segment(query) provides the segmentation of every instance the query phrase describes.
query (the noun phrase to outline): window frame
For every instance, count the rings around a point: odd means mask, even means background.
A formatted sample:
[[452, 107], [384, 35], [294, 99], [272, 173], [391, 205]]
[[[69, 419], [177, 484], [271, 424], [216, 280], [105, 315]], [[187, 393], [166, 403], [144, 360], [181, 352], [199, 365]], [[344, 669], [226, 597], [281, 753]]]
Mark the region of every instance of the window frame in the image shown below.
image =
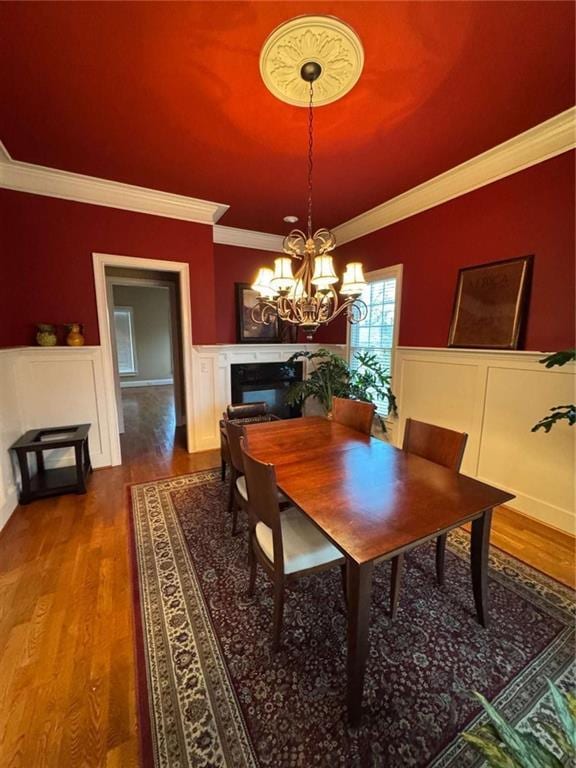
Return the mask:
[[[116, 351], [118, 375], [121, 377], [128, 376], [138, 376], [138, 363], [136, 341], [135, 335], [134, 308], [131, 306], [121, 306], [117, 305], [113, 307], [113, 311], [115, 326], [114, 330], [116, 338]], [[117, 332], [116, 323], [116, 312], [126, 312], [129, 320], [129, 327], [131, 348], [132, 352], [133, 370], [121, 373], [120, 368], [118, 352]]]
[[[395, 391], [396, 365], [396, 353], [398, 346], [399, 332], [401, 313], [402, 284], [403, 272], [403, 264], [397, 264], [392, 266], [366, 272], [364, 276], [367, 283], [376, 282], [383, 280], [394, 278], [396, 281], [395, 287], [394, 324], [392, 345], [390, 355], [390, 367], [391, 385], [392, 391]], [[352, 350], [350, 342], [351, 330], [351, 324], [347, 322], [346, 351], [346, 359], [349, 365], [351, 361]], [[390, 413], [383, 417], [385, 421], [389, 421], [391, 417]]]

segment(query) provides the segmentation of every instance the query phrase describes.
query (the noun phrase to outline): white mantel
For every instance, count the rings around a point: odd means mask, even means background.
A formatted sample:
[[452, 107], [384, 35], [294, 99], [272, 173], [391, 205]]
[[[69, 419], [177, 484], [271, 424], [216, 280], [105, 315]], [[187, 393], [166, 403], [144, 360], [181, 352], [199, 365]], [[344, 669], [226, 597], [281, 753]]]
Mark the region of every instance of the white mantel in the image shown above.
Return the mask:
[[198, 345], [193, 347], [193, 382], [196, 450], [200, 451], [219, 447], [219, 434], [218, 423], [222, 413], [231, 399], [230, 365], [235, 364], [276, 362], [284, 362], [294, 353], [300, 351], [312, 351], [324, 347], [338, 354], [345, 354], [345, 345], [322, 344], [234, 344], [230, 345]]

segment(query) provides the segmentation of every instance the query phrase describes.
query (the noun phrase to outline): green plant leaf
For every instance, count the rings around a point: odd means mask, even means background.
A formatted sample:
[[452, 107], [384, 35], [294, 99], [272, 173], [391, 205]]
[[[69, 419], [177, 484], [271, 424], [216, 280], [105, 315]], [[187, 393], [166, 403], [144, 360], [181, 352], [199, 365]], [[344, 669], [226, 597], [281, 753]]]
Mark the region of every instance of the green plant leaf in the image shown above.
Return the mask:
[[549, 368], [556, 366], [562, 366], [571, 361], [576, 360], [576, 350], [566, 350], [553, 353], [542, 359], [539, 362]]
[[[333, 396], [365, 400], [369, 402], [386, 399], [391, 413], [397, 413], [395, 398], [390, 388], [391, 380], [388, 371], [374, 353], [367, 352], [355, 354], [360, 367], [352, 369], [346, 360], [324, 348], [312, 352], [302, 351], [294, 353], [288, 362], [304, 359], [309, 362], [307, 377], [304, 381], [292, 384], [285, 396], [285, 401], [292, 405], [303, 402], [311, 397], [317, 398], [326, 413], [331, 410]], [[385, 423], [381, 423], [385, 432]]]
[[556, 685], [548, 678], [547, 682], [554, 705], [555, 710], [563, 732], [573, 751], [576, 751], [576, 720], [570, 710], [568, 703]]
[[536, 760], [536, 764], [541, 768], [563, 768], [562, 762], [550, 751], [543, 745], [539, 741], [535, 735], [531, 733], [521, 733], [522, 736], [529, 750], [532, 757]]
[[[567, 420], [569, 425], [572, 426], [576, 423], [576, 405], [571, 404], [569, 405], [563, 405], [550, 408], [551, 414], [544, 417], [530, 429], [533, 432], [543, 428], [547, 434], [556, 423], [562, 420]], [[539, 362], [549, 368], [556, 366], [562, 366], [569, 362], [576, 360], [576, 350], [572, 349], [553, 353], [540, 360]]]
[[565, 697], [568, 708], [573, 718], [576, 719], [576, 694], [568, 692]]
[[576, 405], [563, 405], [550, 408], [551, 413], [543, 418], [536, 424], [532, 427], [531, 431], [534, 432], [542, 428], [548, 433], [555, 423], [561, 420], [567, 420], [569, 425], [572, 426], [576, 423]]
[[491, 768], [523, 768], [522, 764], [515, 760], [503, 747], [492, 740], [481, 736], [473, 732], [463, 732], [462, 738], [475, 747], [478, 751], [482, 753]]
[[562, 730], [556, 723], [545, 722], [541, 725], [557, 746], [561, 753], [565, 755], [570, 756], [574, 754], [574, 751]]
[[475, 693], [495, 727], [501, 739], [508, 748], [511, 754], [520, 764], [524, 768], [542, 768], [535, 757], [525, 737], [525, 734], [521, 734], [512, 727], [487, 700], [481, 693]]

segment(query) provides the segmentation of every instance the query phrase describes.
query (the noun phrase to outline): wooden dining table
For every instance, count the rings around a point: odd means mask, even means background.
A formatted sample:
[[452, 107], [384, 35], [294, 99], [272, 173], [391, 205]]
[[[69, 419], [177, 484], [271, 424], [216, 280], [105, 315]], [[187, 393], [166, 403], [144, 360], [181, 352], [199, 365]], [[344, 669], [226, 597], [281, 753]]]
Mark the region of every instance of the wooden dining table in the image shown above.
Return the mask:
[[249, 452], [257, 459], [275, 465], [278, 487], [346, 556], [348, 616], [347, 639], [347, 699], [349, 723], [353, 726], [360, 724], [364, 681], [369, 645], [369, 626], [373, 569], [376, 562], [392, 558], [465, 523], [471, 522], [471, 544], [470, 553], [473, 596], [480, 625], [486, 627], [488, 622], [488, 555], [492, 508], [515, 498], [511, 494], [394, 447], [389, 443], [360, 433], [322, 417], [305, 417], [296, 419], [245, 426]]

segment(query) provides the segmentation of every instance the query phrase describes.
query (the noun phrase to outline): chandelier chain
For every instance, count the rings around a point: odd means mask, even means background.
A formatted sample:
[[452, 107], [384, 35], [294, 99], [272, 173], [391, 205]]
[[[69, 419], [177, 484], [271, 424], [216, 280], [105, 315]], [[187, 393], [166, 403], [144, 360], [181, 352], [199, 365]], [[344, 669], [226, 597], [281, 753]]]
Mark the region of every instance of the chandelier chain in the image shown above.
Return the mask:
[[307, 222], [308, 230], [308, 237], [312, 238], [312, 199], [313, 185], [312, 181], [313, 169], [313, 84], [312, 80], [309, 84], [309, 96], [308, 143], [308, 218]]
[[322, 74], [320, 65], [311, 61], [301, 67], [301, 76], [309, 85], [308, 116], [308, 177], [307, 234], [301, 229], [292, 229], [283, 240], [283, 252], [289, 257], [300, 260], [300, 265], [293, 275], [291, 263], [285, 256], [275, 259], [274, 269], [264, 268], [260, 269], [253, 287], [259, 294], [258, 302], [251, 310], [251, 319], [258, 324], [269, 325], [278, 318], [292, 326], [296, 326], [303, 330], [309, 340], [318, 328], [331, 322], [338, 317], [344, 315], [350, 324], [356, 324], [366, 318], [368, 308], [361, 298], [362, 287], [365, 283], [362, 273], [362, 265], [358, 263], [347, 264], [340, 291], [336, 291], [335, 284], [338, 280], [331, 257], [327, 255], [334, 250], [336, 244], [334, 234], [324, 227], [313, 232], [313, 180], [314, 120], [313, 105], [314, 93], [313, 82]]

